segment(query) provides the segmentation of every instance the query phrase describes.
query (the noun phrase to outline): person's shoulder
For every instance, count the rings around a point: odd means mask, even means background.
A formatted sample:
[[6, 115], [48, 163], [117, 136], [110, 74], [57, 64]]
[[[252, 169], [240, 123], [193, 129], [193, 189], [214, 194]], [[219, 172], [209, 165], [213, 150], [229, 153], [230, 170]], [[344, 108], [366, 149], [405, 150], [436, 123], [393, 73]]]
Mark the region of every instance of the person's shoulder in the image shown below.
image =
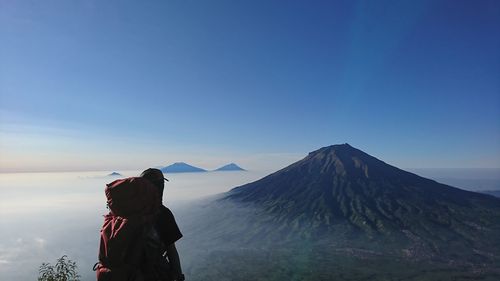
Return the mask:
[[164, 212], [168, 212], [171, 213], [171, 210], [169, 208], [162, 204], [160, 208], [160, 211]]
[[163, 205], [161, 205], [160, 212], [161, 214], [165, 216], [169, 216], [173, 217], [173, 214], [169, 208]]

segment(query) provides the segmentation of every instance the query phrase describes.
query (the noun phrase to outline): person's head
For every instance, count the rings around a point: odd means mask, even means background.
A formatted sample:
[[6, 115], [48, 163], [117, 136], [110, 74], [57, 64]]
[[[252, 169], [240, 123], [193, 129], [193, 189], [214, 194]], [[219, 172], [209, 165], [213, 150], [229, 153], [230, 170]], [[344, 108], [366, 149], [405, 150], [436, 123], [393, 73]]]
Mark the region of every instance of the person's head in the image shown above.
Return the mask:
[[160, 192], [160, 196], [163, 196], [164, 184], [164, 180], [169, 181], [164, 176], [161, 170], [153, 168], [148, 168], [142, 172], [140, 176], [143, 178], [147, 179], [151, 182], [158, 188]]

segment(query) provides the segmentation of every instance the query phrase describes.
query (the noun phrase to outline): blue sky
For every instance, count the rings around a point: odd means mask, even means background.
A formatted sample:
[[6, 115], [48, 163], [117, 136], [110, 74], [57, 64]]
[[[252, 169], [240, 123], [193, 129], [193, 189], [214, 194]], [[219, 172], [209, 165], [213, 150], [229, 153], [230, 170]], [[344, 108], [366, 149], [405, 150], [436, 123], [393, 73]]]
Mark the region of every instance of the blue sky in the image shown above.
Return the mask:
[[322, 146], [347, 142], [389, 163], [404, 168], [439, 167], [500, 167], [500, 1], [141, 1], [16, 1], [2, 0], [0, 7], [0, 171], [25, 171], [99, 169], [110, 170], [169, 164], [178, 160], [211, 168], [234, 161], [254, 168], [263, 167], [276, 168], [291, 162]]

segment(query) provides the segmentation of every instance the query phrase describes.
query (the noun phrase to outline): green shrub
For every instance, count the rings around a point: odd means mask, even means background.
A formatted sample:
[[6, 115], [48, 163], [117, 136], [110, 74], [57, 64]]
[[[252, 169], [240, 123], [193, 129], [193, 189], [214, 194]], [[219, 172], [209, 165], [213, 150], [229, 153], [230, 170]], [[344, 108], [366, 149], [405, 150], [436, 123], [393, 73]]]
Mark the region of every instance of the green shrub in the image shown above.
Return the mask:
[[55, 265], [52, 265], [48, 263], [44, 263], [40, 266], [39, 270], [39, 274], [38, 281], [80, 281], [80, 277], [77, 272], [77, 266], [75, 262], [68, 259], [66, 255], [64, 255], [58, 259]]

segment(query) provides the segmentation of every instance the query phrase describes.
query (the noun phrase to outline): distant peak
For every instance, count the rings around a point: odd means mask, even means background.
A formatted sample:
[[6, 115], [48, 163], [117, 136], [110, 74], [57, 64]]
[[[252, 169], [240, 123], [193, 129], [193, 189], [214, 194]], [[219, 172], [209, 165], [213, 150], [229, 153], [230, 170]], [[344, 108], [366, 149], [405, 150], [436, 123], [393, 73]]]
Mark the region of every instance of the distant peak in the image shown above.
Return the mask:
[[236, 164], [235, 163], [231, 163], [229, 164], [228, 164], [215, 170], [216, 171], [246, 171], [240, 167]]
[[191, 172], [203, 172], [207, 171], [203, 169], [198, 167], [193, 166], [183, 162], [177, 162], [173, 164], [165, 167], [160, 170], [163, 172], [172, 173]]

